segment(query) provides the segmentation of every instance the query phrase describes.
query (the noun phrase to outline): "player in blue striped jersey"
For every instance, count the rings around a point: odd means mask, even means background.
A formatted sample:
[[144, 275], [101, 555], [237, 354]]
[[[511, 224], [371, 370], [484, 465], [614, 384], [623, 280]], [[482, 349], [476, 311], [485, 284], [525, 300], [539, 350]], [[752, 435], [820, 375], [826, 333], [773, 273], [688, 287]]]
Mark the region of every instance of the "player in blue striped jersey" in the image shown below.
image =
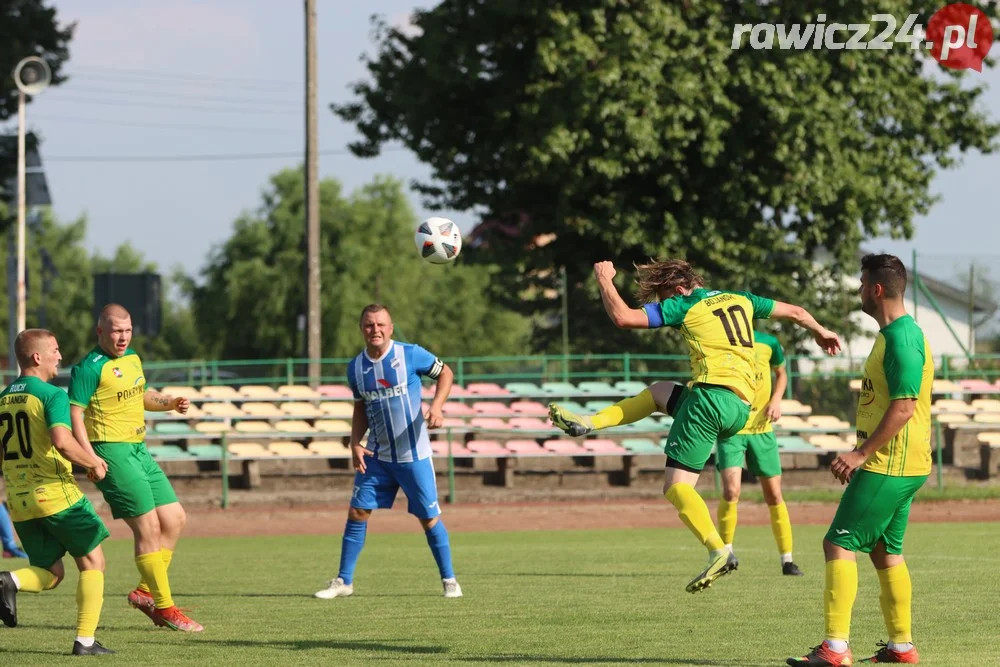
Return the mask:
[[[393, 326], [390, 312], [383, 305], [371, 304], [362, 311], [360, 325], [367, 347], [348, 364], [347, 379], [355, 398], [351, 439], [352, 458], [356, 476], [342, 544], [339, 574], [314, 596], [325, 599], [352, 595], [354, 570], [365, 541], [367, 522], [373, 510], [391, 508], [401, 487], [408, 499], [408, 511], [420, 520], [441, 576], [445, 598], [462, 597], [462, 592], [453, 571], [448, 533], [441, 519], [428, 430], [443, 425], [442, 409], [452, 386], [453, 372], [437, 357], [418, 345], [399, 343], [392, 340]], [[422, 413], [420, 376], [436, 379], [436, 390], [426, 416]], [[367, 430], [367, 445], [361, 443]]]

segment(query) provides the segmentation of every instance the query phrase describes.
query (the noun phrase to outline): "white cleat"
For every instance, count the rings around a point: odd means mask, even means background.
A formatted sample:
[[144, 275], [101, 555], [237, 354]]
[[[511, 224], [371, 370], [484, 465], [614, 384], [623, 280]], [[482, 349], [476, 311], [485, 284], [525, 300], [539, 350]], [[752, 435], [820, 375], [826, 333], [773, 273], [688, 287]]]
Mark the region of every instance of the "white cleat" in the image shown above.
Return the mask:
[[442, 579], [443, 587], [444, 591], [443, 596], [446, 598], [458, 598], [463, 597], [462, 590], [456, 579]]
[[338, 577], [329, 581], [326, 588], [315, 593], [314, 597], [322, 599], [331, 599], [337, 597], [347, 597], [353, 595], [353, 585], [344, 583], [342, 579]]

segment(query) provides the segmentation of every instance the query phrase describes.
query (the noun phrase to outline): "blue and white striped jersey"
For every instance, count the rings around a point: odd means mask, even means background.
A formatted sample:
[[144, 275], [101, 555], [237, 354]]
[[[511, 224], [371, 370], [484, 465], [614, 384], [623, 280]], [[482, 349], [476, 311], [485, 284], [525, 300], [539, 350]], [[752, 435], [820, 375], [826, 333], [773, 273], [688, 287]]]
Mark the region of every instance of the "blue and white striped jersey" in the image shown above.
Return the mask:
[[372, 360], [365, 349], [348, 364], [347, 379], [356, 400], [364, 401], [369, 427], [367, 447], [382, 461], [395, 463], [412, 462], [430, 457], [432, 453], [428, 431], [421, 407], [421, 375], [436, 379], [443, 369], [443, 362], [425, 349], [417, 345], [391, 341], [390, 347], [381, 358]]

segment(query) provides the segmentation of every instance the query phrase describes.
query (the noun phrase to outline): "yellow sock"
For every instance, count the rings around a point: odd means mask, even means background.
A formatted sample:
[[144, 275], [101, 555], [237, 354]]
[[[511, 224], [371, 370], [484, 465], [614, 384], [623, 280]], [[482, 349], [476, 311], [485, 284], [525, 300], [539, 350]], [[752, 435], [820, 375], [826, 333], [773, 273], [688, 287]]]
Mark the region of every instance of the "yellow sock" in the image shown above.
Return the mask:
[[77, 637], [94, 637], [98, 624], [103, 603], [104, 583], [104, 572], [97, 570], [85, 570], [80, 573], [76, 596], [78, 608], [77, 627]]
[[602, 429], [623, 424], [633, 423], [654, 413], [658, 409], [650, 391], [646, 388], [636, 396], [624, 399], [613, 405], [598, 412], [590, 418], [594, 429]]
[[143, 581], [147, 583], [157, 608], [162, 609], [170, 607], [174, 605], [172, 598], [167, 574], [167, 570], [160, 551], [151, 553], [135, 556], [135, 563]]
[[899, 643], [908, 643], [912, 642], [911, 625], [911, 611], [912, 589], [911, 581], [906, 562], [886, 569], [878, 569], [877, 572], [881, 587], [880, 603], [890, 642]]
[[779, 554], [791, 554], [793, 547], [792, 533], [790, 520], [787, 509], [786, 504], [783, 502], [776, 505], [768, 506], [770, 517], [771, 528], [778, 548]]
[[55, 575], [49, 571], [38, 567], [29, 567], [13, 571], [11, 574], [15, 576], [19, 584], [19, 590], [27, 592], [39, 592], [50, 589], [56, 584], [57, 579]]
[[733, 544], [734, 537], [737, 524], [737, 510], [738, 502], [730, 502], [722, 498], [719, 503], [717, 512], [718, 530], [721, 538], [725, 544]]
[[856, 597], [858, 581], [857, 565], [855, 561], [839, 560], [826, 561], [824, 603], [826, 634], [826, 639], [849, 640], [852, 607]]
[[675, 506], [681, 519], [702, 543], [711, 551], [717, 551], [723, 548], [725, 544], [713, 524], [710, 512], [705, 502], [692, 486], [687, 484], [675, 483], [666, 492], [665, 497]]
[[[166, 548], [161, 548], [160, 552], [165, 566], [168, 570], [171, 563], [174, 551]], [[137, 587], [147, 593], [150, 593], [150, 588], [144, 580], [141, 580]]]

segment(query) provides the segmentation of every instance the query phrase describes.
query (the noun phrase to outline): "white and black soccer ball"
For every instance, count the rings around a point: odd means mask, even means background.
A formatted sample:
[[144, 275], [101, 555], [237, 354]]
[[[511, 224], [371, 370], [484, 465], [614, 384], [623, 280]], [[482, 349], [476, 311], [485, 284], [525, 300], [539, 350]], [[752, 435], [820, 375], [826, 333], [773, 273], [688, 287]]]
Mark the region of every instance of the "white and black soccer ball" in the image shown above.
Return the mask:
[[453, 261], [461, 251], [462, 241], [460, 230], [454, 222], [445, 218], [433, 217], [422, 222], [417, 229], [415, 236], [415, 243], [421, 257], [428, 262], [435, 264], [444, 264]]

